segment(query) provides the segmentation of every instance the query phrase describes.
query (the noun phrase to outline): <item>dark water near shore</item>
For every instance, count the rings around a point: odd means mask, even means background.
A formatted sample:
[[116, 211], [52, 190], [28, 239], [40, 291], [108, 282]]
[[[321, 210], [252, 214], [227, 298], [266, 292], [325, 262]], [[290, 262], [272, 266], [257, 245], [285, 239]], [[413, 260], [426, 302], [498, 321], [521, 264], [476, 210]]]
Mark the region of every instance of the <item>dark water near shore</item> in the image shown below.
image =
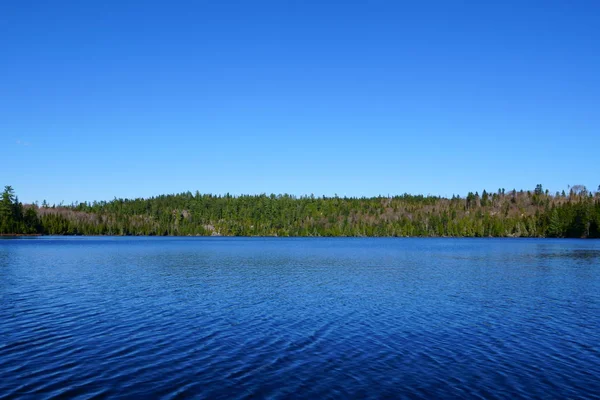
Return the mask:
[[272, 239], [250, 238], [39, 238], [0, 239], [0, 397], [58, 398], [67, 397], [269, 398], [600, 398], [600, 241], [504, 239]]

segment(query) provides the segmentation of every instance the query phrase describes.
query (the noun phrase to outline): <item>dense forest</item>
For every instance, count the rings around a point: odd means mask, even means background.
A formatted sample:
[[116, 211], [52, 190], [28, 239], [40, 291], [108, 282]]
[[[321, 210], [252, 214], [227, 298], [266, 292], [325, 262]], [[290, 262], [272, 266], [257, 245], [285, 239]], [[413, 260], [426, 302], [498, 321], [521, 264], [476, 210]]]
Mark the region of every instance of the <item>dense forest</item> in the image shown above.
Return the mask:
[[279, 195], [214, 195], [189, 192], [148, 198], [126, 199], [66, 205], [21, 204], [10, 186], [5, 187], [0, 203], [0, 234], [99, 235], [184, 235], [225, 236], [376, 236], [528, 237], [600, 238], [600, 186], [595, 194], [580, 184], [569, 188], [567, 192], [551, 194], [539, 185], [532, 191], [507, 191], [500, 189], [496, 192], [469, 193], [464, 197], [454, 196], [450, 198], [406, 194], [390, 197], [352, 198]]

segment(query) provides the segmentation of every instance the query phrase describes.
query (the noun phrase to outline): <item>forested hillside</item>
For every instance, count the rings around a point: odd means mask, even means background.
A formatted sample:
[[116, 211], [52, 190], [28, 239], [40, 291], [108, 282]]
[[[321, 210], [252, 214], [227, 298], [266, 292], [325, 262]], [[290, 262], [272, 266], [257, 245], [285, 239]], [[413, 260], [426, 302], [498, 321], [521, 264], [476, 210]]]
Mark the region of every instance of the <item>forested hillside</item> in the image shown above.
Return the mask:
[[549, 237], [600, 238], [600, 189], [595, 193], [578, 184], [566, 192], [550, 194], [539, 185], [532, 191], [506, 191], [502, 188], [496, 192], [469, 193], [464, 197], [447, 198], [406, 194], [390, 197], [355, 198], [273, 195], [218, 196], [191, 192], [140, 199], [124, 199], [67, 205], [21, 205], [10, 186], [6, 186], [0, 204], [0, 234], [33, 233], [57, 235], [212, 235], [235, 236], [443, 236], [468, 237]]

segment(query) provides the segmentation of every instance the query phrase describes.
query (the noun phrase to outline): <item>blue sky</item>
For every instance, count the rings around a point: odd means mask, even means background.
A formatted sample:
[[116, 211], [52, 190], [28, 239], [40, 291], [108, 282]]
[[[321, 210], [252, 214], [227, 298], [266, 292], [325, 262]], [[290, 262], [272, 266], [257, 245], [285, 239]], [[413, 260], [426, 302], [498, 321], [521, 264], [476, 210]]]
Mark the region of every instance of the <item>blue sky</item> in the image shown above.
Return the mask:
[[448, 195], [502, 188], [533, 189], [538, 182], [553, 191], [578, 183], [594, 190], [600, 185], [600, 23], [600, 3], [593, 1], [414, 1], [276, 1], [201, 1], [5, 2], [0, 5], [0, 185], [11, 184], [22, 201], [109, 200], [115, 197], [140, 197], [191, 190], [214, 193], [280, 193], [352, 196], [411, 193]]

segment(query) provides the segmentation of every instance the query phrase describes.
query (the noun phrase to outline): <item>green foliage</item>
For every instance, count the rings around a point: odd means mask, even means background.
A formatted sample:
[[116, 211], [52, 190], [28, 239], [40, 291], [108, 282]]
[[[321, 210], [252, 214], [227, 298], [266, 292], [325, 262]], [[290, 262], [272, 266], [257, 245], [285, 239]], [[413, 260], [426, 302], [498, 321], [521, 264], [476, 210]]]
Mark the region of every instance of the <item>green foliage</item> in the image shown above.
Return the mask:
[[35, 209], [31, 206], [26, 208], [20, 203], [11, 186], [5, 186], [0, 203], [0, 234], [33, 234], [41, 232], [42, 228], [39, 222]]
[[222, 196], [188, 192], [142, 199], [117, 199], [107, 202], [86, 202], [64, 206], [48, 205], [45, 201], [41, 207], [19, 203], [11, 187], [6, 187], [0, 203], [0, 233], [38, 233], [58, 235], [168, 235], [279, 236], [394, 236], [512, 237], [600, 237], [600, 195], [594, 196], [583, 189], [571, 190], [570, 196], [552, 196], [539, 185], [533, 192], [513, 191], [507, 194], [501, 189], [492, 194], [484, 190], [481, 195], [471, 192], [464, 198], [454, 196], [450, 199], [433, 196], [411, 195], [407, 194], [391, 197], [353, 198], [278, 195], [270, 194], [233, 196], [229, 194]]

